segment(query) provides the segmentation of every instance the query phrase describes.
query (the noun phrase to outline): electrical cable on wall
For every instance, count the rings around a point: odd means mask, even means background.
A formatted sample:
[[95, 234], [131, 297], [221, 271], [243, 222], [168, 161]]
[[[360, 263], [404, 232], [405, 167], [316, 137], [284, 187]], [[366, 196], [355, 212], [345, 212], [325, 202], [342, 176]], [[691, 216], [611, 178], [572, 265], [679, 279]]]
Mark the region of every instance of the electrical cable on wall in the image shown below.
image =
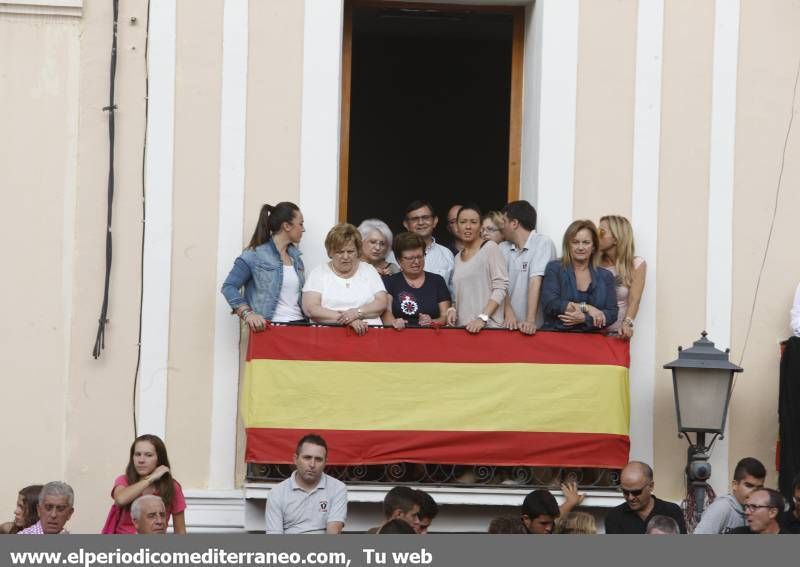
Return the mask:
[[[743, 346], [738, 365], [742, 366], [751, 333], [757, 301], [758, 294], [768, 255], [774, 231], [776, 218], [782, 189], [783, 176], [788, 146], [794, 120], [798, 86], [800, 79], [800, 60], [799, 58], [793, 85], [793, 93], [789, 119], [784, 140], [772, 213], [766, 244], [759, 271], [753, 296], [753, 301], [750, 312]], [[734, 376], [734, 388], [736, 383], [736, 376]]]
[[132, 403], [132, 417], [134, 436], [138, 435], [136, 415], [136, 396], [141, 358], [143, 303], [144, 273], [144, 250], [145, 246], [146, 214], [145, 202], [146, 196], [146, 177], [147, 137], [147, 127], [149, 116], [149, 34], [150, 12], [150, 0], [148, 0], [146, 10], [145, 48], [144, 46], [145, 70], [144, 76], [145, 82], [145, 98], [144, 117], [145, 126], [143, 142], [141, 176], [142, 182], [142, 220], [140, 268], [140, 286], [138, 324], [137, 355], [133, 380]]
[[117, 107], [115, 103], [115, 80], [117, 60], [117, 35], [119, 4], [119, 0], [113, 0], [113, 26], [110, 71], [109, 105], [102, 110], [108, 112], [109, 144], [109, 163], [107, 189], [107, 215], [106, 238], [106, 261], [103, 299], [99, 317], [97, 334], [92, 354], [95, 359], [99, 358], [105, 347], [105, 329], [108, 322], [108, 311], [112, 257], [112, 210], [114, 190], [115, 111]]

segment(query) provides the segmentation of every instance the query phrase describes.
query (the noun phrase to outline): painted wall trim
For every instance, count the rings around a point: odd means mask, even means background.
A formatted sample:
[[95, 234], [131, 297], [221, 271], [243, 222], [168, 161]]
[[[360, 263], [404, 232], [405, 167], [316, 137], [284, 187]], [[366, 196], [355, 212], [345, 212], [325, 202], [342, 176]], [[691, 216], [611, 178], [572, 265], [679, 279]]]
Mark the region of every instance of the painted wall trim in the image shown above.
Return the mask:
[[[740, 8], [740, 0], [716, 0], [713, 57], [709, 177], [706, 321], [706, 330], [718, 348], [723, 350], [731, 346], [731, 334], [733, 294], [733, 209], [734, 183], [737, 73], [738, 69], [738, 47]], [[717, 441], [711, 455], [712, 473], [710, 483], [718, 493], [724, 493], [728, 484], [729, 468], [729, 446], [727, 437]]]
[[[221, 116], [217, 264], [217, 291], [221, 288], [235, 258], [240, 254], [242, 248], [243, 218], [245, 191], [245, 165], [248, 43], [248, 25], [249, 15], [248, 0], [224, 0]], [[212, 384], [211, 433], [209, 461], [209, 487], [217, 489], [233, 488], [235, 481], [239, 363], [239, 319], [231, 315], [230, 308], [221, 294], [216, 293], [214, 360]]]
[[328, 230], [337, 222], [340, 142], [341, 92], [341, 66], [344, 0], [305, 0], [304, 24], [303, 81], [301, 120], [300, 191], [299, 205], [303, 213], [307, 229], [301, 245], [306, 266], [316, 266], [328, 260], [322, 243]]
[[653, 421], [655, 378], [661, 368], [656, 358], [656, 301], [659, 174], [664, 10], [664, 0], [640, 0], [638, 7], [634, 122], [632, 216], [631, 220], [636, 238], [637, 253], [647, 261], [647, 280], [637, 319], [636, 332], [632, 341], [631, 354], [631, 459], [654, 463], [654, 438]]
[[[528, 42], [535, 42], [530, 47], [535, 50], [541, 40], [540, 62], [533, 61], [529, 64], [538, 72], [539, 91], [538, 108], [533, 111], [537, 122], [533, 127], [538, 129], [537, 141], [534, 146], [536, 155], [533, 165], [536, 177], [536, 206], [538, 214], [538, 230], [559, 242], [567, 226], [573, 219], [573, 200], [576, 130], [579, 17], [579, 0], [539, 0], [534, 7], [534, 23], [533, 28], [539, 37], [527, 38]], [[530, 96], [526, 96], [526, 102], [535, 102]], [[526, 45], [526, 55], [530, 55], [530, 49]]]
[[82, 17], [83, 0], [16, 0], [13, 2], [0, 2], [0, 13], [46, 16], [57, 16]]
[[150, 433], [166, 437], [167, 383], [168, 376], [172, 242], [172, 215], [176, 38], [176, 0], [163, 0], [151, 4], [149, 28], [149, 105], [147, 127], [147, 152], [145, 160], [145, 212], [146, 218], [144, 246], [141, 365], [138, 379], [137, 420], [137, 434]]

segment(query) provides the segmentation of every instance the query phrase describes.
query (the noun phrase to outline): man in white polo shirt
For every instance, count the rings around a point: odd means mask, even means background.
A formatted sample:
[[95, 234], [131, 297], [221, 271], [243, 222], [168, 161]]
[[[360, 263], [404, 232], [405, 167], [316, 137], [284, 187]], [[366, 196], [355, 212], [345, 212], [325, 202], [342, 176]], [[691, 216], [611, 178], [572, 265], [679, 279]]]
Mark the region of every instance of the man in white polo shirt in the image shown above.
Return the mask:
[[524, 334], [533, 335], [542, 322], [541, 317], [538, 313], [541, 286], [547, 263], [556, 258], [556, 247], [549, 237], [539, 234], [535, 231], [537, 216], [535, 208], [527, 201], [521, 200], [508, 203], [502, 211], [505, 223], [502, 231], [504, 239], [512, 243], [507, 255], [508, 263], [509, 288], [508, 293], [510, 300], [505, 302], [504, 313], [505, 327], [511, 330], [519, 330]]
[[298, 443], [294, 457], [296, 469], [290, 477], [273, 488], [269, 493], [266, 510], [266, 534], [339, 534], [342, 530], [347, 516], [347, 496], [346, 485], [324, 473], [327, 456], [327, 445], [324, 439], [317, 435], [311, 434], [303, 437]]

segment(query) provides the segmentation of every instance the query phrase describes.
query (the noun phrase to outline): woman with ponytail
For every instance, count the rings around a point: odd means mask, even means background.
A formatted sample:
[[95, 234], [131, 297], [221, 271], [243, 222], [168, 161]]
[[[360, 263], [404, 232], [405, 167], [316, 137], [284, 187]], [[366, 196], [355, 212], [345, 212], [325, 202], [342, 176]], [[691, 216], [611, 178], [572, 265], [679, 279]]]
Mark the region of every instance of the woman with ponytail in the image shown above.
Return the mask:
[[305, 280], [305, 273], [298, 246], [304, 232], [303, 217], [297, 205], [289, 202], [281, 202], [274, 206], [266, 204], [262, 207], [257, 225], [249, 245], [235, 261], [232, 269], [222, 287], [221, 292], [233, 310], [252, 330], [257, 332], [264, 329], [267, 321], [284, 323], [305, 321], [301, 306], [301, 293]]

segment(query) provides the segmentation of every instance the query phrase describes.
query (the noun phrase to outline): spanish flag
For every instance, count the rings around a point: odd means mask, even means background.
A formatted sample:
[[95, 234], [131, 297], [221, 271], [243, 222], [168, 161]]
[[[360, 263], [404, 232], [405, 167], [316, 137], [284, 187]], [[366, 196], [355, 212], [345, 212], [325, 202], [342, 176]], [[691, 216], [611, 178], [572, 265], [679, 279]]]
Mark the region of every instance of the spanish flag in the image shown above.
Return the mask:
[[462, 329], [410, 329], [372, 328], [361, 338], [342, 327], [273, 326], [250, 337], [241, 402], [247, 437], [246, 461], [256, 463], [291, 463], [297, 439], [310, 432], [321, 434], [329, 444], [329, 465], [382, 464], [399, 462], [484, 465], [622, 468], [629, 458], [629, 342], [596, 334], [540, 332], [533, 336], [500, 330], [471, 335]]

